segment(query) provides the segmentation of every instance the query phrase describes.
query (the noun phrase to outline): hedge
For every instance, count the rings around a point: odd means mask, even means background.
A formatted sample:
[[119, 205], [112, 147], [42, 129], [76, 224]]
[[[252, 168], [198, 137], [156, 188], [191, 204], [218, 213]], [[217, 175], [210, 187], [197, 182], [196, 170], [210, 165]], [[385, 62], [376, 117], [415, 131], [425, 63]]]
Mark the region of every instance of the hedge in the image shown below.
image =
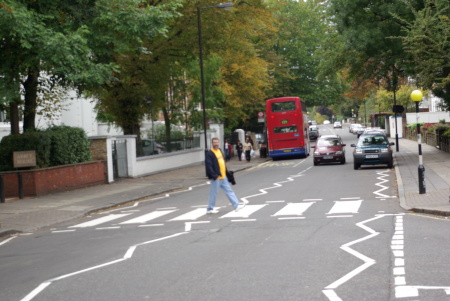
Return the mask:
[[89, 145], [89, 141], [84, 131], [80, 128], [64, 126], [55, 126], [43, 131], [32, 131], [19, 135], [12, 135], [4, 137], [0, 143], [0, 171], [4, 171], [13, 170], [12, 156], [14, 151], [21, 151], [36, 150], [36, 168], [43, 168], [53, 166], [85, 162], [91, 160]]

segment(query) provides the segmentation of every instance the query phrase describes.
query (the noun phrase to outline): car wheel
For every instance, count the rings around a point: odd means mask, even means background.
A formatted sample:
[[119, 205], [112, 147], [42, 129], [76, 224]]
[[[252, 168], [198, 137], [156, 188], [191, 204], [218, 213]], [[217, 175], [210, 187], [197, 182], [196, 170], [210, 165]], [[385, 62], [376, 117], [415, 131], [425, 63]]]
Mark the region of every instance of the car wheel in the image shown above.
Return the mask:
[[354, 163], [354, 170], [356, 170], [360, 168], [360, 164]]
[[387, 165], [388, 168], [392, 169], [393, 167], [393, 161], [391, 160]]
[[320, 165], [319, 164], [319, 162], [314, 161], [314, 166]]
[[340, 164], [345, 164], [346, 162], [345, 156], [340, 162]]

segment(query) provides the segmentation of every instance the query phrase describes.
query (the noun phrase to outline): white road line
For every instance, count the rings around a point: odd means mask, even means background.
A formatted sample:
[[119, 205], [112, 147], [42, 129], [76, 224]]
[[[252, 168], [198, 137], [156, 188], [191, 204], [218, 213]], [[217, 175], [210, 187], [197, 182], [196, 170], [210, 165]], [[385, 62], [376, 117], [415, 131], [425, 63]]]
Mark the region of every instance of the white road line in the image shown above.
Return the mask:
[[353, 215], [335, 215], [331, 216], [327, 216], [327, 218], [344, 218], [353, 217]]
[[221, 218], [235, 218], [239, 217], [244, 218], [248, 218], [250, 215], [266, 206], [268, 204], [264, 204], [262, 205], [248, 205], [243, 208], [237, 212], [235, 211], [234, 210], [220, 217]]
[[180, 221], [191, 220], [195, 220], [202, 216], [206, 215], [206, 209], [204, 208], [198, 208], [187, 213], [179, 216], [170, 220], [171, 221]]
[[164, 226], [164, 224], [147, 224], [145, 225], [140, 225], [137, 227], [153, 227], [160, 226]]
[[73, 232], [77, 231], [74, 229], [72, 230], [55, 230], [50, 233], [63, 233], [69, 232]]
[[70, 228], [83, 228], [95, 226], [120, 218], [121, 218], [131, 214], [130, 213], [126, 214], [113, 214], [96, 219], [69, 227]]
[[193, 223], [194, 224], [209, 223], [211, 222], [209, 221], [199, 221], [197, 222], [186, 222], [185, 225], [185, 232], [187, 232], [191, 231]]
[[95, 228], [95, 230], [107, 230], [114, 229], [118, 229], [121, 227], [119, 226], [112, 226], [110, 227], [103, 227]]
[[358, 210], [361, 205], [362, 201], [363, 200], [359, 200], [357, 201], [335, 201], [335, 204], [327, 214], [332, 214], [351, 213], [358, 213]]
[[364, 262], [362, 265], [351, 271], [334, 282], [326, 287], [323, 291], [324, 295], [332, 297], [328, 300], [338, 300], [338, 297], [333, 290], [331, 293], [330, 290], [336, 289], [341, 285], [357, 275], [369, 267], [373, 265], [376, 261], [350, 248], [353, 245], [358, 243], [372, 238], [378, 235], [379, 233], [368, 227], [365, 224], [374, 220], [384, 217], [380, 215], [370, 219], [360, 222], [355, 225], [365, 230], [370, 233], [370, 234], [357, 240], [347, 243], [341, 246], [341, 249], [354, 256], [358, 258]]
[[146, 222], [157, 218], [168, 214], [173, 212], [177, 210], [157, 210], [159, 211], [154, 211], [147, 214], [142, 215], [132, 219], [125, 221], [119, 224], [129, 224], [142, 223], [146, 223]]
[[340, 198], [340, 200], [352, 200], [357, 199], [357, 200], [362, 198], [358, 197], [348, 197], [346, 198]]
[[289, 203], [280, 210], [273, 215], [274, 216], [298, 215], [302, 215], [310, 206], [314, 204], [314, 202], [308, 202], [306, 203]]
[[303, 199], [302, 201], [306, 202], [313, 201], [313, 202], [317, 201], [321, 201], [324, 199]]
[[280, 220], [290, 220], [301, 219], [305, 219], [305, 217], [281, 217], [277, 219]]
[[7, 243], [8, 242], [17, 237], [18, 236], [13, 236], [9, 238], [0, 243], [0, 246]]
[[137, 244], [130, 247], [122, 258], [108, 262], [88, 268], [71, 273], [60, 276], [49, 280], [42, 283], [20, 301], [30, 301], [47, 287], [53, 282], [54, 282], [87, 272], [107, 266], [122, 262], [131, 258], [136, 248], [140, 246], [172, 238], [189, 233], [187, 232], [183, 232], [156, 239]]
[[283, 203], [286, 201], [282, 200], [277, 200], [275, 201], [266, 201], [267, 204], [274, 203]]
[[243, 219], [239, 220], [231, 220], [231, 222], [252, 222], [257, 220], [255, 219]]

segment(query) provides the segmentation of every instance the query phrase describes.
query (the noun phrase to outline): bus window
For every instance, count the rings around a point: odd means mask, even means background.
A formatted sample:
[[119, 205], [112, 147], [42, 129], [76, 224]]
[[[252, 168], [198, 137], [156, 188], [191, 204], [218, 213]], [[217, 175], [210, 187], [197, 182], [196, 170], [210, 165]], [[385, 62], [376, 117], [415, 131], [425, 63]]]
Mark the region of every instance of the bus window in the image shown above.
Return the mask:
[[297, 126], [286, 126], [284, 127], [274, 127], [273, 129], [275, 134], [286, 133], [297, 132]]
[[295, 101], [288, 101], [286, 102], [276, 102], [272, 103], [271, 110], [272, 108], [272, 112], [280, 112], [291, 111], [295, 111], [296, 109]]

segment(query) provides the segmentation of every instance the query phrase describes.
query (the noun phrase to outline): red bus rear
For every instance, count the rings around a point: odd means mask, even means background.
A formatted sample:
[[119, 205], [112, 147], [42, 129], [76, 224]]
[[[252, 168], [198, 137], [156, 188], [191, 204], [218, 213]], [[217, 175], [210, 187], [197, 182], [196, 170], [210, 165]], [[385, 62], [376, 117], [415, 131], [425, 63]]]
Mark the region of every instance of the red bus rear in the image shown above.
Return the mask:
[[282, 157], [297, 155], [304, 156], [308, 156], [310, 152], [310, 148], [306, 110], [306, 104], [298, 97], [283, 97], [279, 98], [266, 100], [266, 121], [268, 142], [269, 156], [275, 159]]

